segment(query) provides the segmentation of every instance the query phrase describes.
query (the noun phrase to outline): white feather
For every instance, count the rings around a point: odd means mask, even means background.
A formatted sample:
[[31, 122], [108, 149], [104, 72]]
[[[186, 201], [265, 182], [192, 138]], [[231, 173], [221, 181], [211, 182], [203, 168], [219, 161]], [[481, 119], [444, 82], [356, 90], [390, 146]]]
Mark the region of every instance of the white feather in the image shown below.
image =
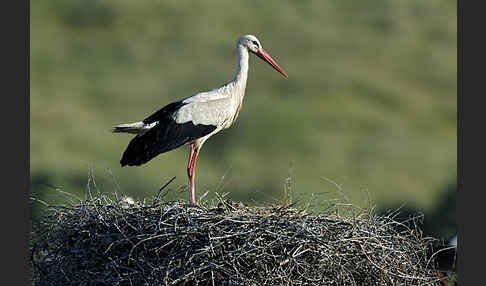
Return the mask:
[[130, 133], [135, 134], [142, 135], [152, 128], [158, 124], [158, 121], [150, 124], [144, 124], [143, 121], [138, 121], [138, 122], [123, 124], [118, 125], [113, 128], [113, 132], [116, 133]]

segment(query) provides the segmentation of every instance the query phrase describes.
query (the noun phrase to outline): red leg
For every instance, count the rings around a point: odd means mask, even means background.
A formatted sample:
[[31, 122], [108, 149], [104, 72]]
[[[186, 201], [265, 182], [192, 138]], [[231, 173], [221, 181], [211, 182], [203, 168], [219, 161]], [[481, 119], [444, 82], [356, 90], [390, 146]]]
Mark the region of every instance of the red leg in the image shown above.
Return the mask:
[[187, 171], [188, 177], [191, 177], [191, 170], [193, 157], [194, 151], [194, 144], [192, 144], [194, 143], [190, 144], [190, 154], [188, 162]]
[[194, 171], [198, 154], [198, 150], [194, 148], [194, 144], [190, 144], [190, 155], [187, 170], [189, 182], [190, 195], [190, 199], [192, 204], [195, 204], [195, 197], [194, 176]]

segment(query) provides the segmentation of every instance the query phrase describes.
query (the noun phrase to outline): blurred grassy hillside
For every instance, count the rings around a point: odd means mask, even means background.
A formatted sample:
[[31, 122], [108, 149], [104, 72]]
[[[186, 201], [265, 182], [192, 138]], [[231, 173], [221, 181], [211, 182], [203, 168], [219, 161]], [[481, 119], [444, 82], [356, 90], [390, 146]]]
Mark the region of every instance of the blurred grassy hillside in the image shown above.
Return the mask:
[[[161, 155], [142, 167], [120, 168], [119, 161], [131, 135], [110, 133], [111, 126], [141, 120], [171, 101], [214, 88], [232, 79], [236, 68], [234, 47], [238, 36], [253, 33], [290, 76], [286, 79], [256, 57], [251, 57], [248, 84], [243, 108], [234, 126], [209, 140], [202, 150], [196, 170], [197, 197], [208, 191], [228, 192], [233, 200], [268, 201], [281, 198], [286, 177], [291, 176], [293, 199], [310, 200], [314, 194], [324, 199], [337, 189], [322, 177], [338, 183], [352, 201], [359, 204], [369, 197], [377, 203], [410, 201], [424, 208], [431, 208], [444, 189], [456, 180], [456, 0], [365, 1], [202, 1], [50, 0], [31, 2], [30, 165], [33, 194], [49, 202], [64, 199], [49, 184], [82, 197], [88, 179], [88, 170], [92, 167], [99, 190], [107, 192], [115, 191], [140, 199], [157, 192], [159, 187], [172, 177], [177, 176], [171, 188], [185, 187], [188, 150], [183, 148]], [[188, 192], [173, 194], [187, 200]]]

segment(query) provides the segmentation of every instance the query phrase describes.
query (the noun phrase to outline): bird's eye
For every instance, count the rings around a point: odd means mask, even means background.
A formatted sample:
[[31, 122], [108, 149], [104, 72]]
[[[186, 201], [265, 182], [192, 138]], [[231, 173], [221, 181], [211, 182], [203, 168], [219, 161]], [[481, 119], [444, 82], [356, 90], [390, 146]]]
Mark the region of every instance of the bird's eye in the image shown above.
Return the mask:
[[259, 45], [257, 41], [256, 40], [252, 40], [252, 43], [258, 47], [259, 47]]

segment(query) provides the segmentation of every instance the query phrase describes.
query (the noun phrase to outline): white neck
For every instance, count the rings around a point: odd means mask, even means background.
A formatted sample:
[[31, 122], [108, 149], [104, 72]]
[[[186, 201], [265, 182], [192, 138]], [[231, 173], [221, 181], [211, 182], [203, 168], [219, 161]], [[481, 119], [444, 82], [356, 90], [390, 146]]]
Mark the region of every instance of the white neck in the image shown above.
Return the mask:
[[236, 94], [241, 98], [244, 96], [244, 92], [246, 87], [248, 73], [249, 51], [239, 43], [236, 45], [237, 61], [237, 70], [235, 75], [231, 83], [232, 83], [237, 90]]

